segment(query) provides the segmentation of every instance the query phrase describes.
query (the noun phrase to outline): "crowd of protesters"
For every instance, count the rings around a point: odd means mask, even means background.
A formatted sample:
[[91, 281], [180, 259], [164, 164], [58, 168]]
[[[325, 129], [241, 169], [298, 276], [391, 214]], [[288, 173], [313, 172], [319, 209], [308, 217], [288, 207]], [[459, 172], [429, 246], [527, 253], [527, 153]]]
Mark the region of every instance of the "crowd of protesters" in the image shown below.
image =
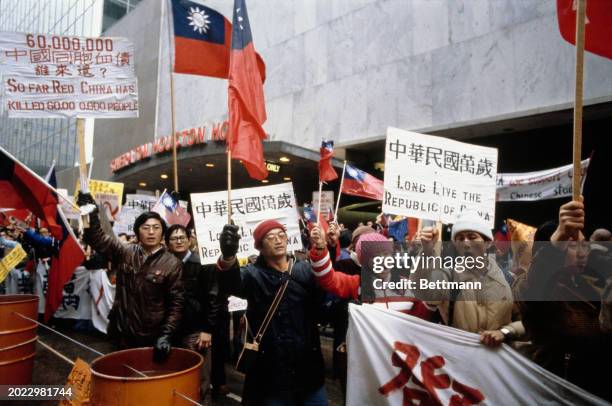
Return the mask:
[[[392, 255], [396, 249], [384, 215], [351, 231], [338, 223], [304, 225], [302, 232], [306, 250], [290, 253], [287, 249], [287, 229], [273, 218], [259, 223], [252, 234], [259, 253], [241, 267], [237, 258], [240, 236], [238, 226], [226, 225], [219, 238], [221, 256], [216, 264], [201, 266], [193, 233], [182, 225], [169, 225], [155, 212], [145, 212], [134, 221], [135, 237], [111, 235], [104, 231], [98, 218], [94, 199], [88, 194], [79, 194], [78, 205], [91, 207], [89, 226], [81, 237], [88, 256], [83, 265], [88, 269], [107, 268], [116, 282], [116, 294], [106, 333], [118, 349], [152, 345], [155, 362], [164, 362], [175, 345], [200, 352], [205, 360], [202, 372], [202, 399], [212, 386], [214, 394], [227, 394], [224, 369], [230, 346], [228, 295], [246, 298], [249, 304], [243, 318], [233, 317], [235, 343], [240, 348], [245, 342], [255, 344], [255, 351], [235, 351], [246, 374], [243, 397], [244, 404], [268, 405], [327, 404], [324, 360], [321, 349], [320, 332], [333, 329], [333, 372], [345, 390], [347, 373], [345, 340], [348, 327], [348, 303], [367, 303], [478, 334], [482, 344], [493, 349], [505, 342], [548, 370], [609, 401], [612, 395], [606, 374], [593, 367], [594, 360], [612, 361], [612, 264], [612, 233], [601, 228], [593, 232], [588, 245], [584, 233], [584, 206], [581, 199], [561, 205], [556, 222], [543, 223], [536, 233], [536, 240], [548, 243], [533, 246], [531, 265], [526, 271], [517, 267], [509, 247], [494, 243], [493, 233], [479, 217], [467, 211], [451, 228], [449, 241], [455, 255], [487, 258], [483, 266], [461, 273], [448, 269], [420, 269], [408, 274], [387, 269], [377, 274], [362, 272], [379, 255]], [[20, 280], [19, 293], [36, 293], [36, 266], [47, 267], [55, 244], [45, 227], [30, 228], [20, 223], [0, 229], [0, 258], [20, 243], [29, 255], [12, 272], [20, 275], [0, 285], [3, 294], [12, 280]], [[424, 292], [388, 289], [366, 292], [370, 284], [362, 278], [480, 281], [482, 289], [474, 290]], [[437, 227], [422, 227], [409, 243], [431, 256], [442, 236]]]

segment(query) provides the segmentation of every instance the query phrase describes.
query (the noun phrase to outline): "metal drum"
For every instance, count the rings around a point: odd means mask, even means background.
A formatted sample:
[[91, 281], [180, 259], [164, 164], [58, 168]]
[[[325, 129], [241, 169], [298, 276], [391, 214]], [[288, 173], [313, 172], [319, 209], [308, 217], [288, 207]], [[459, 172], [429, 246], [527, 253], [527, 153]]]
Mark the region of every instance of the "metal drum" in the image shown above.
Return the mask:
[[38, 296], [34, 295], [0, 295], [0, 385], [24, 385], [31, 384], [37, 337], [36, 333], [37, 325], [13, 313], [19, 313], [34, 320], [37, 318]]
[[153, 362], [153, 351], [152, 347], [145, 347], [114, 352], [96, 359], [91, 364], [92, 379], [91, 394], [92, 405], [117, 406], [152, 405], [189, 405], [193, 404], [179, 395], [185, 396], [199, 402], [200, 390], [200, 373], [203, 360], [202, 356], [196, 352], [180, 348], [173, 348], [168, 359], [164, 362], [159, 364]]

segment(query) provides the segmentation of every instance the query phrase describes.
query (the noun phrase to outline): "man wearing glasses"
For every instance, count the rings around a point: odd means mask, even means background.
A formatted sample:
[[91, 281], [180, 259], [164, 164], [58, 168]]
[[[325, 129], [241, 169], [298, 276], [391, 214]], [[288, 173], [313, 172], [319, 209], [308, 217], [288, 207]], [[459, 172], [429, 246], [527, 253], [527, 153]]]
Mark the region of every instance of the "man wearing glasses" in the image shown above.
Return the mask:
[[253, 231], [254, 244], [260, 254], [254, 263], [239, 269], [236, 258], [240, 238], [237, 226], [225, 225], [220, 237], [220, 247], [222, 255], [218, 262], [220, 284], [223, 290], [229, 289], [230, 293], [248, 300], [247, 316], [248, 328], [248, 342], [253, 340], [252, 335], [257, 333], [271, 307], [272, 302], [287, 279], [288, 283], [261, 341], [254, 365], [247, 368], [243, 400], [244, 404], [263, 405], [328, 405], [324, 384], [324, 366], [317, 324], [324, 294], [317, 284], [309, 262], [297, 261], [294, 265], [287, 252], [288, 240], [285, 227], [276, 220], [266, 220], [259, 223]]
[[205, 266], [201, 264], [199, 256], [195, 253], [189, 250], [190, 243], [187, 229], [178, 223], [169, 227], [165, 235], [166, 242], [169, 250], [182, 262], [182, 276], [185, 289], [184, 295], [185, 301], [183, 312], [182, 324], [178, 336], [181, 346], [188, 349], [199, 352], [204, 358], [201, 379], [201, 398], [205, 400], [210, 384], [212, 334], [216, 324], [217, 314], [220, 308], [218, 287], [214, 265]]
[[148, 346], [154, 346], [153, 354], [155, 362], [163, 362], [169, 354], [172, 339], [180, 325], [183, 307], [183, 296], [182, 269], [180, 260], [166, 250], [162, 244], [162, 239], [166, 230], [166, 224], [157, 212], [143, 212], [134, 222], [134, 229], [139, 244], [124, 244], [113, 235], [106, 234], [101, 228], [94, 199], [89, 193], [83, 194], [79, 192], [78, 206], [93, 205], [94, 209], [90, 214], [90, 226], [84, 229], [85, 241], [96, 251], [106, 256], [112, 263], [112, 267], [117, 270], [117, 279], [115, 300], [109, 316], [108, 335], [115, 340], [118, 348], [130, 348]]

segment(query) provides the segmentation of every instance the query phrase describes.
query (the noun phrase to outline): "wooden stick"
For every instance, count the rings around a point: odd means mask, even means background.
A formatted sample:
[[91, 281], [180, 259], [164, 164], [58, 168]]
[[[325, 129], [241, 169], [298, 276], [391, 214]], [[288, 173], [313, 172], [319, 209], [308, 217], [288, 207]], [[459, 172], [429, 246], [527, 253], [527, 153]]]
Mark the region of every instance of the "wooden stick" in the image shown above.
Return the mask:
[[320, 216], [321, 208], [322, 192], [322, 188], [323, 182], [319, 181], [318, 201], [317, 218], [317, 226], [321, 225], [320, 224]]
[[585, 21], [586, 7], [585, 0], [576, 0], [578, 5], [576, 15], [576, 64], [575, 87], [574, 121], [573, 134], [573, 185], [572, 194], [573, 200], [578, 200], [581, 192], [581, 159], [582, 137], [583, 98], [583, 78], [584, 56], [584, 41]]
[[342, 174], [341, 181], [339, 189], [338, 194], [336, 205], [334, 213], [334, 221], [338, 222], [337, 214], [338, 212], [340, 202], [340, 198], [342, 193], [343, 182], [346, 169], [347, 161], [345, 160], [344, 162]]
[[231, 155], [231, 151], [228, 147], [227, 154], [227, 183], [228, 187], [227, 192], [228, 192], [227, 196], [228, 208], [228, 224], [233, 224], [231, 223], [232, 211], [231, 200], [232, 178], [232, 172]]
[[70, 359], [66, 356], [58, 351], [54, 349], [39, 339], [37, 342], [39, 344], [43, 347], [59, 357], [60, 358], [73, 366], [75, 365], [75, 362]]
[[25, 170], [31, 175], [44, 184], [48, 188], [78, 211], [80, 211], [79, 205], [77, 205], [67, 197], [59, 193], [57, 189], [52, 186], [41, 177], [19, 161], [10, 153], [0, 146], [0, 150], [5, 154], [11, 158], [15, 163]]
[[[85, 130], [85, 122], [83, 118], [77, 118], [77, 138], [79, 146], [79, 170], [80, 188], [83, 193], [89, 193], [88, 182], [88, 175], [86, 159], [85, 148], [84, 134]], [[85, 229], [89, 228], [89, 215], [81, 216], [83, 224], [83, 226]]]
[[177, 142], [175, 124], [175, 106], [174, 95], [173, 74], [171, 70], [170, 75], [170, 81], [171, 103], [171, 113], [172, 133], [172, 137], [173, 149], [172, 147], [173, 155], [173, 169], [174, 185], [174, 189], [178, 194], [179, 190], [178, 176], [177, 153]]
[[[176, 138], [175, 115], [175, 101], [174, 92], [173, 69], [173, 48], [172, 43], [173, 39], [172, 26], [173, 28], [172, 16], [171, 12], [167, 12], [168, 20], [168, 35], [169, 65], [170, 79], [171, 113], [172, 139], [173, 146], [172, 149], [173, 169], [174, 191], [179, 193], [178, 173], [177, 160]], [[165, 11], [166, 1], [162, 1], [162, 11], [161, 9], [162, 19]]]

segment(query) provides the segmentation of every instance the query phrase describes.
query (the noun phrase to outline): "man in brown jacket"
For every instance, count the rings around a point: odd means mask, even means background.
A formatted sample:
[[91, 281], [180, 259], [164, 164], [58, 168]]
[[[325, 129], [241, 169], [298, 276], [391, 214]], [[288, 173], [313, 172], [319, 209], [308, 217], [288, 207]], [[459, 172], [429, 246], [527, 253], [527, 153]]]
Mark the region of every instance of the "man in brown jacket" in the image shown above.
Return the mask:
[[[129, 348], [154, 345], [154, 361], [160, 362], [166, 359], [170, 351], [170, 343], [180, 325], [184, 299], [180, 260], [166, 250], [161, 242], [166, 229], [166, 224], [156, 212], [145, 212], [135, 220], [134, 228], [139, 244], [125, 244], [115, 237], [107, 234], [101, 229], [96, 207], [91, 214], [89, 227], [84, 230], [85, 241], [96, 251], [106, 256], [112, 263], [117, 272], [116, 296], [109, 318], [108, 335], [117, 340], [118, 348]], [[78, 206], [95, 205], [92, 195], [79, 193]]]

